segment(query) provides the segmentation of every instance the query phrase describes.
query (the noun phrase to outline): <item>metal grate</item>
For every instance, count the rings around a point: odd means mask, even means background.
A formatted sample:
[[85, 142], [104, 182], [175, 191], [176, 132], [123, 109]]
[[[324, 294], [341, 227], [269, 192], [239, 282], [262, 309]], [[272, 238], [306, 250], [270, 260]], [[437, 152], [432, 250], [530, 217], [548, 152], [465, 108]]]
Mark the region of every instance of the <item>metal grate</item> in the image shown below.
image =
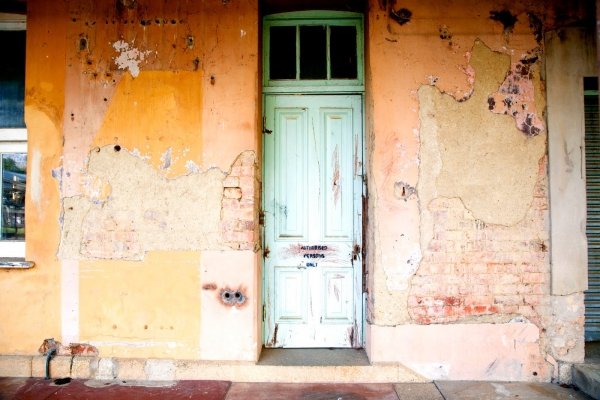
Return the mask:
[[598, 84], [596, 78], [584, 78], [585, 138], [586, 187], [587, 199], [587, 219], [586, 232], [588, 243], [588, 289], [585, 293], [585, 337], [586, 341], [600, 340], [600, 126], [599, 115]]

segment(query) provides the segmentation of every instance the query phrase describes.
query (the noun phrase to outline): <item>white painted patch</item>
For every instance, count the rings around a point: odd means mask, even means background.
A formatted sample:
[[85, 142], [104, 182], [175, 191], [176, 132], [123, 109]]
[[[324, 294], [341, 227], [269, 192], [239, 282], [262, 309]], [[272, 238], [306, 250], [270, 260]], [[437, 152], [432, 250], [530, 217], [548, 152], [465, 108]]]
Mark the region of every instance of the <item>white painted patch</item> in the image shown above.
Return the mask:
[[511, 392], [502, 384], [495, 383], [492, 383], [490, 384], [494, 387], [497, 394], [500, 395], [507, 397], [509, 397], [511, 396]]
[[128, 70], [134, 78], [138, 76], [140, 72], [139, 64], [152, 52], [150, 51], [142, 51], [137, 48], [133, 47], [133, 43], [128, 43], [123, 40], [120, 40], [113, 43], [113, 48], [120, 54], [114, 58], [115, 63], [119, 69]]
[[73, 260], [63, 259], [61, 265], [61, 334], [63, 343], [75, 343], [79, 342], [80, 333], [79, 328], [79, 264], [77, 260]]
[[385, 268], [386, 280], [386, 285], [389, 291], [404, 291], [408, 289], [408, 283], [410, 279], [416, 272], [419, 266], [419, 264], [422, 258], [422, 254], [418, 243], [413, 245], [413, 248], [407, 260], [396, 264], [391, 260], [386, 262], [387, 257], [383, 256], [384, 264], [388, 264]]
[[194, 161], [190, 160], [189, 159], [186, 163], [186, 167], [187, 171], [191, 174], [200, 172], [200, 168]]
[[39, 212], [41, 211], [42, 186], [41, 171], [41, 153], [39, 149], [34, 149], [32, 152], [32, 156], [30, 176], [30, 182], [29, 190], [31, 194], [30, 197]]

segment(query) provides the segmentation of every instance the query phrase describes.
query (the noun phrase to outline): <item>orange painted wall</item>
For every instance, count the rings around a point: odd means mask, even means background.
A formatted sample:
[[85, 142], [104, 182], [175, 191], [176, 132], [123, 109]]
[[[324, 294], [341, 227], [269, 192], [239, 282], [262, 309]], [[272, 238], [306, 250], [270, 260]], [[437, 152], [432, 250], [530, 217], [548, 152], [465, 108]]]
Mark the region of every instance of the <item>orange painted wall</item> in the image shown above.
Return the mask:
[[51, 38], [65, 38], [68, 22], [63, 18], [65, 14], [64, 3], [54, 4], [33, 1], [28, 19], [29, 25], [28, 37], [38, 38], [27, 42], [27, 60], [40, 60], [27, 63], [25, 120], [29, 130], [28, 184], [26, 204], [27, 226], [27, 259], [36, 261], [37, 265], [34, 269], [25, 271], [12, 270], [2, 271], [0, 282], [0, 318], [3, 322], [0, 326], [0, 353], [34, 353], [45, 337], [60, 337], [60, 264], [56, 256], [59, 238], [60, 195], [57, 184], [51, 177], [51, 170], [59, 166], [62, 153], [62, 120], [65, 98], [64, 84], [65, 80], [64, 62], [66, 51], [64, 40], [55, 40]]
[[[185, 2], [139, 1], [134, 8], [118, 7], [115, 1], [104, 0], [93, 2], [68, 1], [55, 4], [35, 0], [28, 2], [26, 123], [29, 137], [29, 176], [27, 194], [27, 259], [37, 263], [31, 271], [3, 271], [0, 318], [11, 323], [1, 324], [0, 354], [35, 354], [44, 338], [69, 339], [97, 343], [102, 355], [152, 357], [199, 358], [202, 329], [206, 328], [202, 338], [210, 337], [210, 328], [200, 327], [201, 314], [212, 308], [222, 314], [228, 311], [210, 296], [201, 302], [203, 275], [229, 266], [201, 263], [202, 250], [215, 247], [225, 256], [238, 251], [227, 242], [249, 240], [244, 248], [254, 248], [254, 230], [195, 249], [148, 249], [142, 260], [121, 259], [118, 251], [111, 256], [110, 250], [95, 258], [62, 251], [59, 242], [70, 240], [65, 232], [77, 231], [64, 216], [74, 207], [109, 201], [116, 191], [110, 187], [111, 176], [91, 176], [87, 167], [92, 155], [105, 146], [116, 147], [153, 167], [157, 179], [187, 179], [204, 173], [217, 190], [242, 152], [246, 152], [244, 174], [257, 177], [251, 164], [259, 151], [258, 123], [260, 106], [258, 86], [258, 2]], [[246, 257], [253, 282], [248, 284], [246, 313], [255, 321], [246, 342], [240, 342], [244, 357], [232, 345], [228, 350], [231, 357], [256, 359], [256, 349], [247, 349], [258, 340], [256, 256]], [[206, 210], [201, 203], [187, 210], [188, 218], [202, 221], [207, 212], [220, 220], [221, 208]], [[249, 179], [242, 191], [250, 190], [250, 217], [259, 195]], [[132, 193], [127, 207], [137, 208], [136, 200], [147, 193]], [[190, 187], [202, 200], [203, 187]], [[160, 192], [152, 200], [161, 207]], [[150, 211], [147, 218], [155, 218], [158, 211]], [[179, 234], [185, 244], [185, 231]], [[233, 224], [237, 215], [228, 216]], [[118, 241], [124, 234], [113, 234]]]

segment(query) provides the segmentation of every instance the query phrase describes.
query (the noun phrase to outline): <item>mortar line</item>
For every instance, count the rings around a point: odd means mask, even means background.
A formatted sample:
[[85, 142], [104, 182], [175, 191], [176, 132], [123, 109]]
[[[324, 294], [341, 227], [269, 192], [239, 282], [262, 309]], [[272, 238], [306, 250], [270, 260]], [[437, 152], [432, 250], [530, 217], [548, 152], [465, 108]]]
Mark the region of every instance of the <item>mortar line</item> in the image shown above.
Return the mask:
[[440, 394], [443, 400], [447, 400], [445, 395], [443, 393], [439, 387], [437, 383], [438, 382], [434, 380], [433, 383], [436, 388]]

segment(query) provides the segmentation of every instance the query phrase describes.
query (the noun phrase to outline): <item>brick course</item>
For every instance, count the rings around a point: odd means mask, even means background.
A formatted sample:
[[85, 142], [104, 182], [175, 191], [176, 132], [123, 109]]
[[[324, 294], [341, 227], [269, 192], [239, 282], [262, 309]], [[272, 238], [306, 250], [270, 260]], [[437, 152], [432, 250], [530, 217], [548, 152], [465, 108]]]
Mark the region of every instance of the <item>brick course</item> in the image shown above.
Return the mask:
[[222, 202], [221, 219], [222, 240], [228, 246], [234, 249], [247, 250], [256, 250], [258, 243], [258, 227], [255, 222], [258, 218], [259, 191], [260, 183], [258, 179], [258, 171], [255, 160], [254, 152], [243, 152], [236, 160], [223, 182], [224, 189]]
[[408, 303], [409, 314], [415, 322], [422, 324], [457, 322], [482, 318], [498, 320], [521, 316], [539, 324], [540, 317], [538, 308], [549, 294], [549, 284], [550, 278], [548, 244], [548, 203], [546, 173], [546, 158], [540, 162], [538, 180], [532, 195], [531, 206], [525, 218], [514, 226], [490, 225], [473, 217], [459, 199], [437, 198], [428, 205], [433, 218], [433, 237], [423, 254], [421, 265], [412, 279]]

